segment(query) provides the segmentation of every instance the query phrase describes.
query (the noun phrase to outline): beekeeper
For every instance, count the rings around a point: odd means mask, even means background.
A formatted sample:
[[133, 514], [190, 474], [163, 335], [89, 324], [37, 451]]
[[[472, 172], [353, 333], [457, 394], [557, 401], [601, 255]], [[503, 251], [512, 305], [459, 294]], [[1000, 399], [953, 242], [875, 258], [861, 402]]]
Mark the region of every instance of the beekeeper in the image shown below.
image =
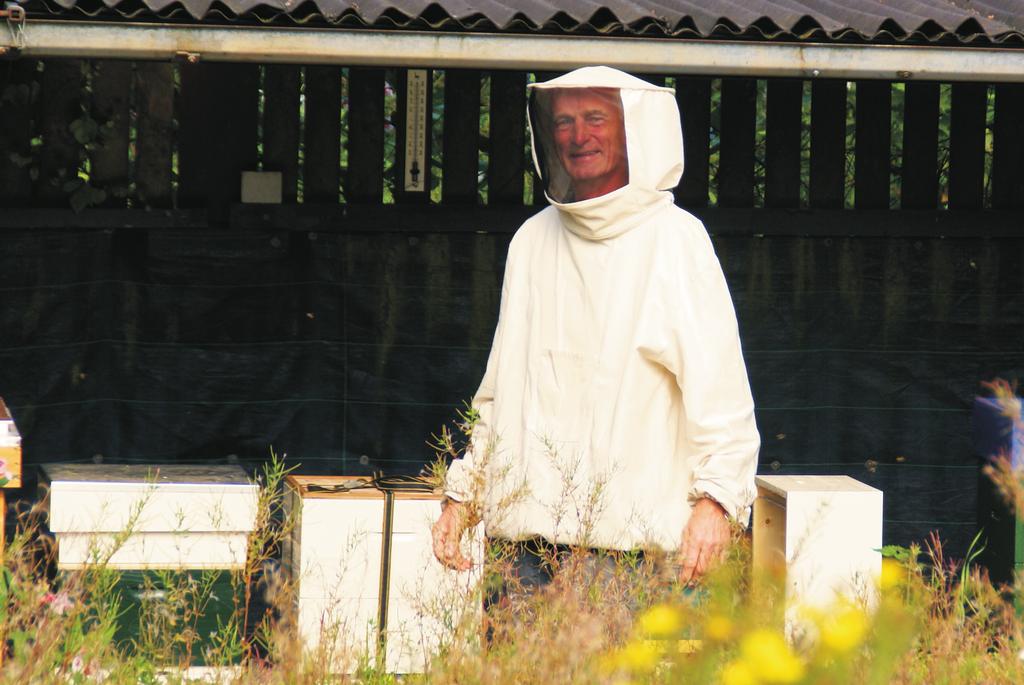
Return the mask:
[[703, 223], [674, 204], [671, 189], [679, 183], [683, 168], [682, 132], [674, 92], [607, 67], [587, 67], [530, 88], [529, 114], [534, 160], [550, 205], [520, 227], [509, 247], [496, 332], [482, 383], [472, 403], [479, 416], [466, 455], [451, 464], [445, 485], [448, 502], [434, 528], [434, 550], [441, 562], [456, 569], [470, 566], [458, 547], [464, 529], [482, 516], [488, 537], [615, 550], [660, 548], [679, 555], [682, 582], [692, 582], [720, 559], [731, 538], [731, 522], [747, 525], [753, 497], [759, 438], [733, 307], [723, 274]]

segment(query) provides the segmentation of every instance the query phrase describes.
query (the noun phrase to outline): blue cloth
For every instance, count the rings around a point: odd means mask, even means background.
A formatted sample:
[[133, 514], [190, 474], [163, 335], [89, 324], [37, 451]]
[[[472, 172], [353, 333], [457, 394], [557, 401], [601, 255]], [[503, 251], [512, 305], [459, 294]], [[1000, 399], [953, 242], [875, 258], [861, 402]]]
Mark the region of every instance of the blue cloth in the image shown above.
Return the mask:
[[1014, 468], [1024, 467], [1024, 426], [1020, 420], [1016, 420], [1006, 415], [1005, 409], [996, 398], [976, 397], [973, 404], [972, 423], [975, 449], [978, 455], [987, 460], [1005, 456], [1010, 460]]

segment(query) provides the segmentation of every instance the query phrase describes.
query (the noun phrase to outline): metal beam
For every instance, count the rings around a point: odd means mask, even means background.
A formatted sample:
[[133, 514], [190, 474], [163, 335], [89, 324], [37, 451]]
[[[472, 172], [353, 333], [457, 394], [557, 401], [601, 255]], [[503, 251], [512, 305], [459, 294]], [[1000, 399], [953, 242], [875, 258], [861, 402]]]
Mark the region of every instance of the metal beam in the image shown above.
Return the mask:
[[52, 57], [203, 60], [245, 62], [535, 70], [563, 70], [591, 64], [604, 64], [639, 73], [702, 74], [721, 76], [773, 76], [816, 78], [1003, 82], [1024, 81], [1024, 49], [873, 45], [844, 45], [713, 41], [706, 40], [359, 30], [320, 28], [218, 26], [40, 20], [30, 18], [24, 27], [22, 46], [16, 45], [14, 36], [0, 30], [0, 53], [18, 50], [26, 57]]

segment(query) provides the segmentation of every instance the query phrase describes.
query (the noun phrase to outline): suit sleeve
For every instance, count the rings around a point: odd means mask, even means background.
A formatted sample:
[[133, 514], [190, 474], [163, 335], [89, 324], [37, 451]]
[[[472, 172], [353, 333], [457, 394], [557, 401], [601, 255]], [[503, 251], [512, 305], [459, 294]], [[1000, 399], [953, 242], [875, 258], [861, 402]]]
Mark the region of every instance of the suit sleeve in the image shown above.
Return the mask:
[[701, 228], [692, 259], [685, 260], [689, 267], [677, 271], [673, 296], [666, 315], [672, 320], [665, 353], [667, 365], [674, 373], [681, 393], [692, 474], [691, 489], [687, 496], [691, 503], [704, 496], [717, 500], [734, 520], [746, 526], [755, 494], [754, 480], [760, 443], [754, 415], [754, 406], [741, 348], [735, 311], [722, 270], [706, 233]]
[[478, 417], [472, 430], [469, 446], [462, 457], [454, 460], [448, 468], [444, 489], [446, 497], [458, 501], [474, 501], [479, 499], [487, 482], [486, 466], [489, 454], [493, 451], [496, 438], [494, 431], [494, 407], [495, 391], [505, 336], [503, 334], [510, 316], [513, 283], [516, 279], [513, 258], [513, 242], [508, 255], [503, 281], [498, 320], [484, 375], [471, 403]]

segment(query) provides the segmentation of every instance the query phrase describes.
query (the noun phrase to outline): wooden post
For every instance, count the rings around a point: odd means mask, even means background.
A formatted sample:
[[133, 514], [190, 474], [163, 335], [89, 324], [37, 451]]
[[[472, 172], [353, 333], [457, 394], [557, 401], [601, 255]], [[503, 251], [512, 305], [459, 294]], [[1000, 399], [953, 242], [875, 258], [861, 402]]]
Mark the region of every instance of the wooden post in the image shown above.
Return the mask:
[[306, 67], [305, 92], [305, 158], [303, 174], [304, 203], [338, 204], [340, 185], [340, 141], [341, 135], [340, 114], [342, 90], [342, 73], [340, 67], [319, 65]]
[[39, 160], [39, 172], [35, 187], [36, 203], [48, 207], [68, 207], [68, 193], [64, 185], [76, 178], [81, 147], [72, 134], [70, 124], [81, 116], [81, 101], [83, 86], [82, 64], [81, 60], [51, 59], [44, 62], [39, 105], [38, 128], [43, 140]]
[[299, 101], [300, 97], [301, 68], [296, 66], [272, 64], [266, 66], [264, 87], [265, 99], [263, 129], [263, 170], [282, 172], [282, 200], [285, 205], [294, 205], [297, 201], [298, 173], [298, 155], [300, 135]]
[[106, 131], [100, 140], [101, 144], [91, 153], [92, 173], [91, 184], [107, 193], [106, 206], [125, 207], [125, 198], [129, 185], [129, 102], [132, 80], [132, 64], [127, 61], [105, 60], [96, 62], [93, 74], [93, 102], [98, 124]]
[[838, 80], [812, 80], [809, 202], [812, 208], [829, 208], [840, 209], [844, 206], [845, 172], [846, 82]]
[[936, 209], [938, 202], [938, 147], [940, 87], [938, 83], [912, 82], [905, 85], [905, 96], [903, 138], [903, 158], [901, 188], [901, 209]]
[[707, 77], [679, 76], [676, 82], [676, 96], [681, 115], [685, 157], [683, 177], [675, 192], [676, 202], [686, 207], [706, 207], [708, 203], [709, 191], [710, 119], [711, 89], [711, 79]]
[[479, 131], [480, 109], [480, 72], [476, 70], [447, 70], [445, 74], [442, 178], [442, 196], [444, 204], [476, 204], [478, 199]]
[[526, 74], [522, 72], [493, 72], [491, 76], [489, 153], [488, 184], [488, 205], [522, 205], [524, 190], [526, 111]]
[[213, 223], [226, 223], [229, 205], [241, 199], [241, 171], [255, 169], [257, 148], [258, 69], [256, 64], [206, 63], [183, 65], [181, 73], [179, 151], [179, 205], [183, 207], [207, 207]]
[[891, 84], [887, 81], [857, 81], [856, 86], [856, 110], [855, 171], [854, 175], [855, 193], [854, 201], [856, 209], [888, 209], [890, 196], [891, 116]]
[[138, 62], [136, 70], [137, 136], [136, 148], [137, 154], [135, 167], [136, 191], [139, 199], [144, 206], [155, 208], [170, 208], [173, 203], [172, 173], [173, 161], [174, 109], [174, 64], [161, 62]]
[[752, 207], [754, 203], [756, 114], [756, 80], [747, 78], [725, 78], [722, 83], [721, 126], [720, 135], [720, 156], [717, 193], [719, 207]]
[[0, 64], [0, 93], [7, 94], [0, 98], [0, 121], [4, 122], [0, 130], [0, 206], [7, 208], [22, 207], [30, 204], [32, 193], [31, 166], [31, 142], [33, 135], [32, 120], [33, 104], [32, 99], [33, 85], [37, 76], [35, 60], [20, 59]]
[[384, 127], [385, 123], [384, 100], [385, 74], [383, 69], [354, 67], [349, 72], [348, 166], [346, 184], [346, 198], [349, 204], [378, 204], [382, 203], [384, 160]]
[[801, 117], [803, 82], [795, 79], [769, 79], [767, 85], [766, 120], [766, 151], [765, 206], [776, 208], [796, 208], [800, 204]]
[[983, 205], [984, 189], [984, 169], [987, 85], [975, 83], [954, 83], [952, 88], [950, 123], [949, 209], [981, 209]]
[[995, 87], [995, 99], [992, 182], [992, 206], [996, 209], [1019, 209], [1024, 207], [1024, 128], [1020, 125], [1024, 118], [1024, 84], [1000, 84]]

